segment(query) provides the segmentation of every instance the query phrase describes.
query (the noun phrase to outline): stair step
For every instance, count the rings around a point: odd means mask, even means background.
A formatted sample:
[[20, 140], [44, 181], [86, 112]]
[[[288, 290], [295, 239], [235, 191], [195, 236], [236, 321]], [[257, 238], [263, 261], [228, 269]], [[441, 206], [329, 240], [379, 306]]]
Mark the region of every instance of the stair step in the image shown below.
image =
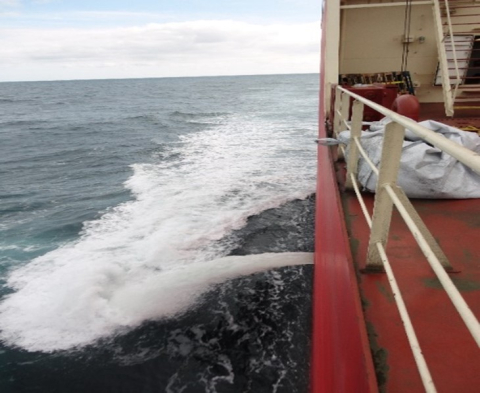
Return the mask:
[[478, 97], [473, 99], [469, 99], [463, 100], [455, 99], [455, 104], [461, 104], [476, 103], [480, 102], [480, 97]]
[[465, 110], [480, 109], [480, 106], [454, 106], [454, 110]]
[[[477, 4], [472, 1], [458, 0], [460, 1], [450, 0], [449, 3], [450, 8], [456, 8], [462, 6], [469, 7], [473, 6], [477, 6]], [[445, 5], [443, 4], [440, 5], [442, 6], [440, 7], [445, 8]], [[441, 1], [440, 3], [445, 3]]]

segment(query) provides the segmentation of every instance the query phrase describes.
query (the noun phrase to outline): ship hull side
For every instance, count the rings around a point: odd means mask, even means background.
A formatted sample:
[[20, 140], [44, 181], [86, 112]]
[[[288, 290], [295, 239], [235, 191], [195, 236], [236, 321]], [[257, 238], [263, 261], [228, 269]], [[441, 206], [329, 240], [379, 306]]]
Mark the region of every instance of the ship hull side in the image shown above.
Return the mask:
[[[377, 388], [356, 279], [353, 267], [347, 232], [345, 227], [343, 211], [331, 153], [328, 147], [318, 146], [318, 155], [315, 242], [312, 351], [311, 380], [311, 392], [318, 393], [351, 392], [376, 392]], [[328, 32], [324, 29], [322, 35], [320, 82], [321, 89], [319, 107], [319, 138], [326, 137], [325, 120], [325, 63], [329, 60], [325, 51]], [[328, 14], [324, 3], [322, 18], [322, 26], [326, 26], [325, 19]]]

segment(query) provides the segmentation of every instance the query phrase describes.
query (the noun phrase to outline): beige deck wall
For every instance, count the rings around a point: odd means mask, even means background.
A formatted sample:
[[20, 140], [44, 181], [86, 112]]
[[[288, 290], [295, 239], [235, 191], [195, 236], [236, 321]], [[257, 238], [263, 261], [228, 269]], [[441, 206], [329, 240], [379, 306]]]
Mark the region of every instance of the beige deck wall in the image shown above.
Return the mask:
[[[370, 73], [400, 71], [402, 58], [405, 6], [396, 6], [348, 9], [343, 9], [341, 17], [341, 31], [342, 35], [340, 53], [340, 73]], [[410, 44], [408, 62], [408, 70], [416, 87], [416, 93], [421, 102], [438, 102], [442, 101], [441, 87], [433, 86], [437, 63], [437, 52], [433, 26], [433, 14], [431, 5], [413, 5], [412, 10], [410, 35], [415, 40]], [[418, 38], [425, 37], [423, 44]]]

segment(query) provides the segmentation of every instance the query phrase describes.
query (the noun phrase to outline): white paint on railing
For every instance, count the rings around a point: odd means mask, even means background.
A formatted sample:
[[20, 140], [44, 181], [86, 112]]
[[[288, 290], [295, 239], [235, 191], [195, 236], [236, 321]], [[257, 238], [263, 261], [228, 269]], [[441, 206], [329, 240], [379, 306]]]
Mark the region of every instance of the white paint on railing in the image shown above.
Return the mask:
[[348, 130], [351, 130], [351, 126], [347, 120], [343, 120], [343, 123]]
[[348, 120], [349, 119], [350, 105], [350, 99], [349, 95], [344, 92], [341, 96], [342, 101], [341, 104], [341, 109], [342, 119]]
[[393, 204], [382, 184], [396, 184], [399, 169], [405, 130], [400, 124], [392, 122], [387, 125], [383, 137], [383, 143], [380, 162], [379, 174], [377, 180], [372, 226], [367, 254], [367, 260], [366, 265], [367, 269], [376, 269], [381, 268], [382, 262], [375, 243], [380, 242], [384, 248], [387, 244], [393, 208]]
[[359, 189], [357, 181], [354, 174], [353, 173], [350, 175], [353, 188], [358, 199], [363, 213], [369, 227], [370, 229], [372, 226], [372, 220]]
[[450, 78], [449, 75], [447, 55], [444, 43], [444, 39], [441, 14], [439, 0], [433, 0], [433, 4], [432, 8], [436, 41], [438, 57], [442, 80], [442, 89], [445, 108], [445, 112], [447, 116], [453, 116], [454, 112]]
[[453, 34], [453, 30], [451, 22], [451, 18], [449, 4], [448, 0], [444, 0], [445, 7], [447, 19], [448, 31], [451, 43], [452, 49], [452, 53], [453, 57], [456, 76], [455, 88], [453, 94], [453, 106], [457, 96], [458, 88], [461, 83], [460, 75], [458, 65], [456, 50], [455, 42]]
[[[360, 153], [357, 144], [350, 144], [349, 158], [347, 164], [347, 176], [345, 185], [348, 190], [352, 188], [351, 174], [355, 179], [358, 172], [358, 161]], [[351, 138], [357, 138], [361, 136], [362, 128], [362, 121], [364, 109], [364, 104], [358, 101], [354, 101], [352, 110], [351, 133]]]
[[377, 178], [379, 174], [379, 170], [378, 169], [368, 156], [362, 146], [359, 138], [357, 137], [353, 137], [354, 141], [358, 148], [362, 156], [365, 160], [372, 170], [377, 176]]
[[422, 126], [413, 120], [392, 111], [379, 104], [373, 102], [347, 90], [341, 87], [338, 87], [339, 90], [349, 95], [355, 99], [363, 103], [411, 131], [421, 138], [443, 151], [449, 154], [455, 158], [460, 162], [466, 165], [478, 174], [480, 174], [480, 156], [473, 151], [452, 141], [437, 133]]
[[376, 243], [377, 250], [383, 262], [386, 274], [391, 287], [392, 292], [404, 326], [414, 357], [418, 369], [426, 392], [431, 393], [437, 392], [421, 349], [410, 318], [404, 301], [397, 283], [392, 269], [384, 249], [381, 243]]
[[403, 205], [390, 185], [386, 184], [384, 187], [413, 235], [439, 280], [467, 327], [479, 347], [480, 347], [480, 324], [466, 302], [445, 271], [437, 257], [422, 234], [420, 230]]
[[[448, 276], [434, 252], [422, 234], [420, 230], [389, 184], [383, 186], [392, 199], [423, 252], [431, 266], [460, 315], [477, 344], [480, 348], [480, 324], [451, 280]], [[480, 174], [480, 157], [470, 150], [451, 141], [420, 125], [414, 121], [389, 110], [382, 106], [372, 102], [345, 89], [337, 86], [337, 89], [343, 91], [343, 94], [351, 96], [370, 107], [389, 117], [395, 122], [411, 130], [421, 137], [425, 135], [425, 139], [441, 149], [440, 145], [445, 144], [454, 157], [464, 150], [475, 155], [472, 158], [473, 163], [478, 165], [478, 171]], [[380, 174], [378, 169], [368, 156], [361, 145], [359, 138], [355, 136], [354, 140], [360, 152], [375, 173], [380, 177]]]
[[333, 126], [333, 131], [334, 137], [338, 137], [337, 136], [340, 131], [340, 128], [342, 116], [342, 114], [340, 110], [342, 101], [341, 98], [341, 94], [337, 89], [336, 93], [334, 106], [335, 114]]
[[[448, 261], [435, 242], [416, 212], [412, 209], [412, 214], [416, 219], [412, 218], [408, 211], [414, 206], [405, 207], [396, 192], [396, 174], [401, 154], [395, 154], [393, 158], [398, 162], [386, 166], [390, 173], [386, 176], [383, 171], [378, 169], [368, 156], [362, 146], [360, 141], [359, 132], [351, 132], [351, 138], [355, 146], [356, 153], [348, 158], [358, 160], [359, 152], [378, 177], [377, 191], [384, 190], [395, 205], [420, 247], [436, 275], [477, 344], [480, 348], [480, 324], [466, 302], [445, 271], [443, 267], [450, 267]], [[480, 175], [480, 156], [474, 152], [453, 142], [407, 118], [341, 87], [337, 87], [337, 98], [341, 97], [342, 104], [335, 103], [336, 112], [335, 123], [337, 127], [336, 132], [340, 131], [338, 127], [344, 122], [348, 121], [348, 110], [345, 105], [352, 96], [355, 100], [354, 105], [354, 114], [357, 102], [364, 104], [390, 118], [397, 125], [391, 128], [392, 132], [399, 126], [410, 130], [423, 139], [452, 156]], [[418, 368], [426, 392], [435, 393], [436, 389], [419, 345], [415, 332], [386, 254], [382, 239], [374, 240], [371, 233], [370, 244], [378, 255], [386, 272]], [[376, 225], [375, 221], [382, 215], [380, 211], [371, 218], [358, 186], [356, 175], [356, 164], [349, 162], [346, 167], [351, 169], [347, 172], [347, 182], [353, 187], [368, 225], [372, 229]], [[403, 138], [388, 138], [396, 144], [401, 144], [393, 149], [400, 152]], [[390, 154], [382, 154], [382, 162], [390, 159]], [[388, 149], [384, 139], [383, 152]], [[437, 255], [444, 259], [443, 266]], [[341, 151], [345, 153], [344, 147], [340, 145]], [[378, 191], [374, 202], [377, 204]], [[405, 204], [409, 201], [404, 196]], [[359, 123], [357, 118], [354, 123]], [[383, 185], [380, 179], [384, 179]]]

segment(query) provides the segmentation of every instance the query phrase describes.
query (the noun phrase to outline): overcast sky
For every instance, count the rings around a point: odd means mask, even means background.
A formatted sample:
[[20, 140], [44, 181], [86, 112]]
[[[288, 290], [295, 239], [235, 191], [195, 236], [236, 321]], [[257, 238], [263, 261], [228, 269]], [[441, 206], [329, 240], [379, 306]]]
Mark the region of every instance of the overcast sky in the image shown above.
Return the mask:
[[319, 72], [319, 38], [320, 0], [80, 0], [0, 0], [0, 81], [124, 78], [216, 75], [235, 75]]

